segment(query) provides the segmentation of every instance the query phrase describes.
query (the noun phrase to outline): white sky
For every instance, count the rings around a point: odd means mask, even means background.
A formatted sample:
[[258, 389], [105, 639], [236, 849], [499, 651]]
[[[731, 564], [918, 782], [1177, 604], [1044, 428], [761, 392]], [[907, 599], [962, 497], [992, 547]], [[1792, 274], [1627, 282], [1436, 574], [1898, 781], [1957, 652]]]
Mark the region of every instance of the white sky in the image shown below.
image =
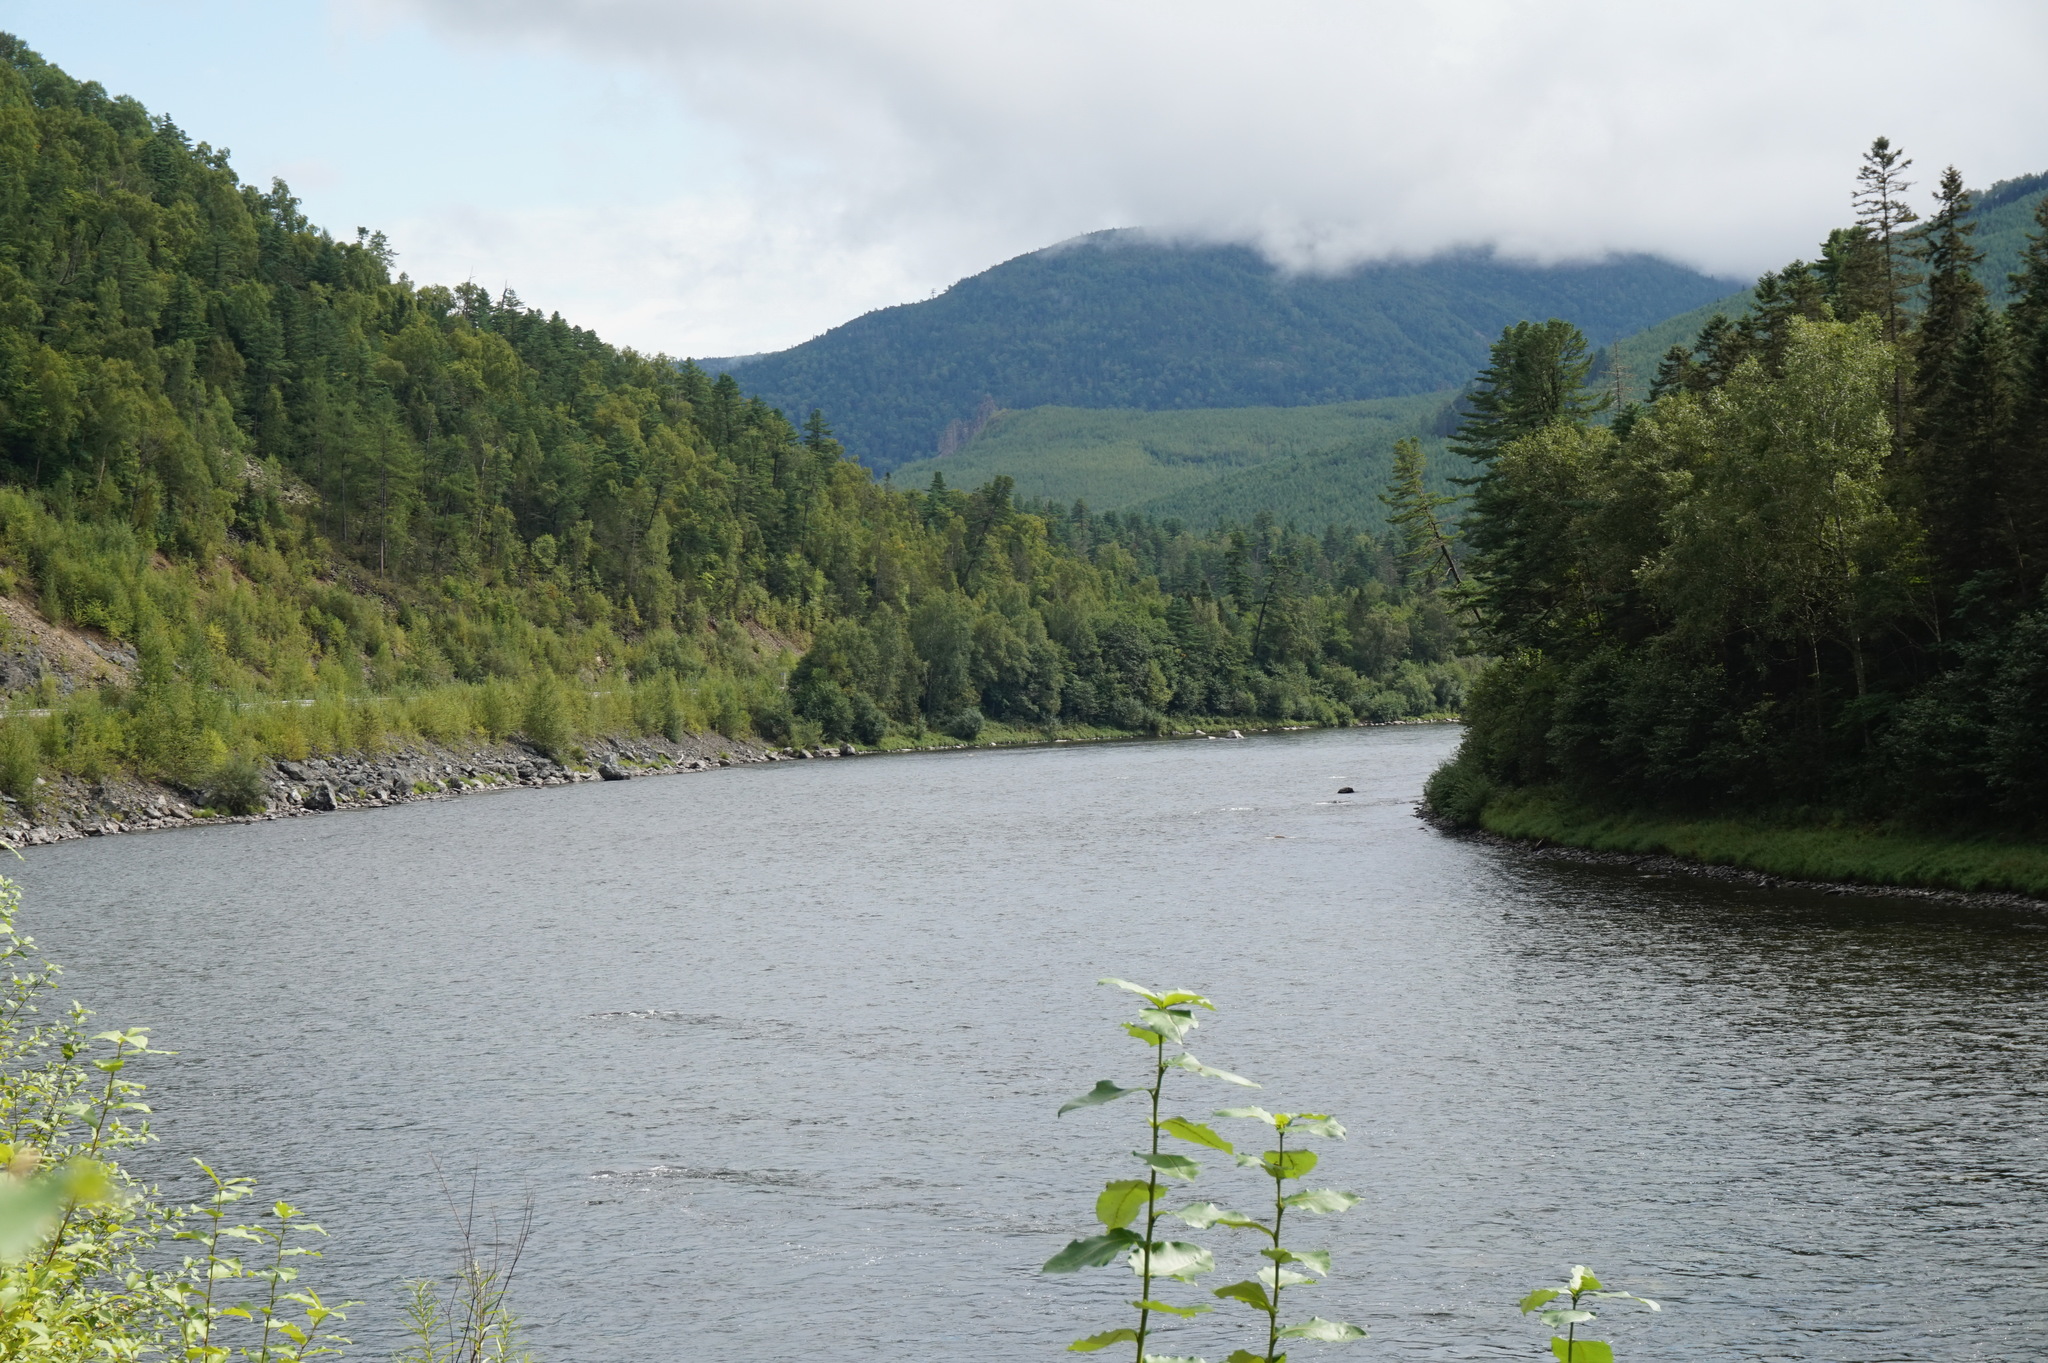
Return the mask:
[[641, 349], [715, 356], [785, 347], [871, 308], [918, 298], [1001, 259], [1102, 226], [1142, 225], [1193, 237], [1252, 240], [1286, 263], [1311, 268], [1479, 242], [1544, 259], [1643, 249], [1743, 277], [1802, 253], [1845, 216], [1857, 154], [1880, 131], [1914, 154], [1923, 191], [1950, 160], [1976, 185], [2048, 168], [2048, 5], [2036, 0], [1681, 2], [1529, 0], [607, 0], [0, 0], [0, 24], [70, 72], [172, 114], [192, 137], [230, 147], [245, 180], [283, 175], [329, 229], [383, 228], [415, 279], [515, 287], [525, 299]]

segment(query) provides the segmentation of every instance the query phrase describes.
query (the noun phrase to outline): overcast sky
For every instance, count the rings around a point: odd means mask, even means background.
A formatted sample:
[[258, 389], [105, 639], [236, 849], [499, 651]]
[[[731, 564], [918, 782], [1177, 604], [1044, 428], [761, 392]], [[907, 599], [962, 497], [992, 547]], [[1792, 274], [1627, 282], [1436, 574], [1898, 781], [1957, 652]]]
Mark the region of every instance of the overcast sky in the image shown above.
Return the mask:
[[919, 298], [1007, 257], [1092, 229], [1136, 224], [1183, 236], [1251, 240], [1298, 269], [1481, 242], [1544, 259], [1643, 249], [1744, 278], [1801, 253], [1844, 217], [1857, 155], [1885, 132], [1915, 156], [1923, 190], [1951, 160], [1974, 186], [2048, 168], [2048, 3], [2037, 0], [1682, 2], [1531, 0], [416, 0], [0, 0], [0, 24], [62, 67], [174, 116], [191, 136], [229, 147], [245, 180], [284, 176], [323, 226], [383, 228], [414, 279], [514, 287], [526, 299], [644, 350], [718, 356], [785, 347], [870, 308]]

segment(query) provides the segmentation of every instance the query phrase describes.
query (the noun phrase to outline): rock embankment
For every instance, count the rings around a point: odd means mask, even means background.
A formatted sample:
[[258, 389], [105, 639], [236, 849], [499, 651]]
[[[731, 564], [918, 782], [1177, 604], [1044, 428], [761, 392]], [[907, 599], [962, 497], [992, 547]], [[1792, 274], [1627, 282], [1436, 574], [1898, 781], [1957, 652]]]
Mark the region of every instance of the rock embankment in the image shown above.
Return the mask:
[[262, 812], [240, 815], [206, 807], [208, 794], [120, 775], [97, 780], [68, 776], [42, 779], [31, 804], [0, 795], [0, 839], [15, 845], [41, 845], [68, 839], [212, 823], [251, 822], [513, 789], [708, 771], [740, 765], [798, 758], [850, 755], [851, 749], [821, 751], [775, 750], [711, 734], [688, 736], [678, 743], [656, 738], [590, 742], [567, 762], [514, 742], [445, 746], [419, 745], [376, 754], [345, 754], [266, 763]]

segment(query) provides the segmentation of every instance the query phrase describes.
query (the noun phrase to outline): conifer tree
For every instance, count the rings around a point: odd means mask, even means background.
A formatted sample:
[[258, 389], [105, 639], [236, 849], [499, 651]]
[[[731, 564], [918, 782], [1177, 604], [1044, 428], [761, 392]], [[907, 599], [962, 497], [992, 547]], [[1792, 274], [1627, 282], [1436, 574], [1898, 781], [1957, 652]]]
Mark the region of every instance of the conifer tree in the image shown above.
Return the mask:
[[1891, 144], [1887, 137], [1879, 136], [1865, 153], [1851, 201], [1857, 212], [1857, 224], [1864, 229], [1882, 257], [1885, 293], [1882, 302], [1885, 340], [1896, 343], [1905, 327], [1905, 296], [1915, 281], [1905, 256], [1902, 229], [1919, 218], [1904, 198], [1912, 183], [1904, 175], [1914, 162]]
[[2017, 524], [2016, 533], [2021, 542], [2036, 546], [2036, 557], [2024, 571], [2022, 587], [2030, 594], [2040, 582], [2045, 568], [2038, 558], [2048, 543], [2048, 197], [2044, 197], [2035, 210], [2036, 227], [2021, 258], [2021, 269], [2009, 276], [2014, 298], [2006, 314], [2014, 368], [2014, 410], [2007, 437], [2011, 452], [2011, 500]]
[[1451, 448], [1461, 454], [1485, 463], [1512, 441], [1559, 423], [1581, 424], [1610, 405], [1607, 397], [1588, 394], [1585, 385], [1592, 362], [1584, 335], [1568, 322], [1553, 318], [1543, 323], [1523, 322], [1506, 327], [1491, 351], [1489, 366], [1479, 373]]
[[1456, 586], [1463, 582], [1439, 511], [1457, 500], [1453, 496], [1430, 493], [1425, 484], [1426, 459], [1420, 441], [1410, 437], [1395, 443], [1392, 477], [1378, 499], [1389, 508], [1388, 524], [1398, 538], [1397, 556], [1404, 583], [1418, 577], [1431, 586], [1442, 576]]
[[1850, 322], [1869, 315], [1884, 315], [1888, 295], [1883, 253], [1867, 228], [1858, 226], [1831, 230], [1815, 268], [1822, 283], [1825, 299], [1836, 319]]
[[1912, 445], [1910, 463], [1933, 561], [1944, 584], [1951, 587], [2010, 558], [1992, 545], [2009, 545], [2009, 510], [1999, 474], [2010, 407], [2005, 336], [2002, 322], [1989, 314], [1985, 291], [1972, 269], [1982, 256], [1972, 244], [1971, 199], [1955, 167], [1944, 170], [1937, 196], [1938, 207], [1920, 240], [1918, 253], [1928, 266], [1927, 305], [1917, 330], [1912, 388]]
[[1920, 319], [1916, 340], [1914, 396], [1920, 407], [1938, 401], [1963, 338], [1973, 330], [1986, 305], [1986, 291], [1973, 272], [1983, 255], [1969, 241], [1977, 226], [1970, 218], [1972, 203], [1958, 170], [1952, 165], [1943, 172], [1937, 195], [1938, 206], [1919, 242], [1918, 254], [1928, 267], [1925, 311]]
[[1662, 357], [1650, 387], [1650, 398], [1654, 401], [1673, 393], [1691, 390], [1695, 385], [1695, 367], [1690, 349], [1682, 344], [1673, 344]]

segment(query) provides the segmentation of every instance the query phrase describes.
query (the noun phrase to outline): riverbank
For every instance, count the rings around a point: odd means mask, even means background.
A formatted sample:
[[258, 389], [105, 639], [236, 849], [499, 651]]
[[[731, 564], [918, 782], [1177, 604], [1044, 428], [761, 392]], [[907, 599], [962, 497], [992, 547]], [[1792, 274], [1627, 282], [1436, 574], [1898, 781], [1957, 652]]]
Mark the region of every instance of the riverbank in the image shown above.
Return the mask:
[[1850, 826], [1783, 826], [1734, 820], [1684, 820], [1655, 815], [1598, 810], [1570, 802], [1554, 791], [1495, 789], [1476, 813], [1479, 832], [1541, 851], [1567, 850], [1631, 863], [1650, 856], [1670, 860], [1672, 869], [1732, 872], [1765, 884], [1783, 880], [1886, 888], [2014, 895], [2036, 900], [2048, 899], [2048, 847], [2007, 842], [1946, 840], [1878, 828]]
[[772, 746], [713, 733], [685, 735], [680, 741], [651, 736], [585, 740], [560, 758], [516, 740], [451, 744], [415, 743], [374, 754], [354, 753], [263, 762], [261, 811], [238, 814], [208, 807], [192, 792], [122, 773], [94, 779], [63, 773], [37, 779], [33, 803], [0, 794], [0, 842], [17, 847], [46, 845], [72, 839], [216, 824], [249, 823], [515, 789], [699, 772], [777, 761], [830, 759], [901, 752], [1054, 745], [1161, 738], [1229, 740], [1267, 733], [1305, 731], [1319, 726], [1294, 724], [1230, 727], [1197, 726], [1157, 734], [1084, 726], [1047, 730], [990, 725], [971, 742], [933, 733], [920, 738], [895, 735], [870, 748], [844, 744], [808, 748]]

